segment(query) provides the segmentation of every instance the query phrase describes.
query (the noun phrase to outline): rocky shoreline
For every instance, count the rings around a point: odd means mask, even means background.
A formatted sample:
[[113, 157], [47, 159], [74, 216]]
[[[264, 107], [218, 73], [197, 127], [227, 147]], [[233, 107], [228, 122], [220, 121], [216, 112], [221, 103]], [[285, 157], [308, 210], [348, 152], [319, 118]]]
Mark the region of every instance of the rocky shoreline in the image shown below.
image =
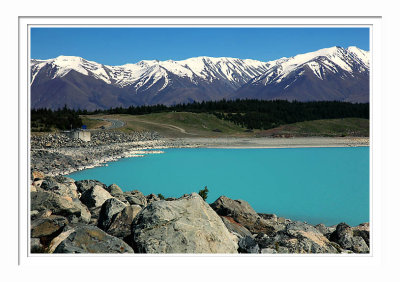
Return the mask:
[[[73, 172], [106, 164], [108, 162], [115, 161], [121, 158], [139, 156], [143, 155], [145, 149], [157, 149], [181, 147], [194, 147], [193, 143], [189, 145], [181, 140], [168, 140], [164, 139], [155, 132], [136, 132], [129, 134], [116, 131], [94, 131], [90, 142], [86, 142], [78, 139], [73, 139], [62, 133], [52, 133], [40, 135], [35, 135], [31, 137], [31, 171], [41, 171], [48, 175], [56, 176], [59, 175], [65, 175]], [[151, 153], [158, 153], [153, 151]]]
[[329, 227], [322, 224], [313, 225], [280, 217], [273, 214], [257, 214], [245, 200], [233, 200], [224, 196], [219, 197], [214, 203], [208, 204], [196, 193], [188, 194], [178, 198], [161, 199], [154, 194], [146, 195], [137, 190], [125, 192], [115, 184], [108, 186], [96, 180], [84, 180], [78, 181], [62, 176], [48, 176], [43, 173], [34, 171], [31, 176], [31, 203], [30, 245], [31, 253], [127, 253], [205, 253], [234, 254], [241, 253], [264, 254], [306, 254], [327, 253], [334, 254], [369, 253], [369, 222], [352, 227], [344, 223]]

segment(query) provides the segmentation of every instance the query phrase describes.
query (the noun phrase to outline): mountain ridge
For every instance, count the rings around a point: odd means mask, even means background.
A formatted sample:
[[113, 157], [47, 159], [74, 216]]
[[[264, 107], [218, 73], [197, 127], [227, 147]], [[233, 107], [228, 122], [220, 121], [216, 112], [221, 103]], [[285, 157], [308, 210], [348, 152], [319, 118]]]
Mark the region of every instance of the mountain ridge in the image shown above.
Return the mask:
[[[350, 45], [347, 49], [340, 47], [332, 47], [290, 57], [264, 62], [255, 60], [224, 57], [211, 57], [203, 56], [174, 61], [143, 60], [137, 63], [118, 66], [109, 66], [74, 56], [60, 56], [56, 58], [45, 60], [31, 59], [31, 108], [43, 107], [56, 108], [63, 103], [71, 107], [89, 109], [136, 105], [148, 105], [160, 103], [168, 105], [184, 102], [243, 98], [303, 100], [346, 100], [354, 102], [369, 100], [369, 52]], [[291, 90], [294, 86], [296, 91]]]

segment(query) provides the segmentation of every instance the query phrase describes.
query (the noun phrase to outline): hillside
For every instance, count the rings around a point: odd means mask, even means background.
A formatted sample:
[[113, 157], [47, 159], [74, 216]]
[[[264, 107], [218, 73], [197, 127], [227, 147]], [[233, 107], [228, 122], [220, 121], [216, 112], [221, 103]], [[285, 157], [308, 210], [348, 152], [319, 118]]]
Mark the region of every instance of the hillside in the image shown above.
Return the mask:
[[281, 137], [297, 137], [320, 136], [333, 137], [356, 136], [369, 137], [369, 120], [360, 118], [344, 118], [342, 119], [332, 119], [308, 121], [284, 125], [261, 132], [260, 135], [264, 136]]
[[[214, 137], [237, 136], [250, 136], [251, 133], [246, 132], [245, 128], [236, 125], [231, 122], [219, 119], [212, 114], [179, 112], [170, 112], [166, 113], [158, 113], [143, 115], [109, 115], [83, 116], [83, 120], [103, 118], [121, 120], [127, 124], [118, 130], [125, 132], [136, 131], [156, 131], [166, 137], [174, 138], [177, 137]], [[101, 121], [97, 121], [99, 125]]]
[[97, 128], [105, 122], [100, 120], [94, 121], [92, 120], [102, 118], [123, 120], [126, 124], [122, 128], [116, 129], [124, 132], [137, 131], [156, 131], [166, 137], [172, 138], [195, 137], [257, 137], [264, 136], [279, 137], [302, 136], [330, 136], [334, 137], [349, 136], [369, 136], [369, 120], [358, 118], [331, 119], [300, 122], [281, 126], [267, 130], [254, 130], [250, 131], [245, 128], [236, 125], [231, 122], [219, 119], [212, 114], [200, 113], [176, 112], [168, 112], [166, 113], [158, 113], [143, 115], [104, 115], [82, 116], [84, 124], [90, 118], [91, 128]]

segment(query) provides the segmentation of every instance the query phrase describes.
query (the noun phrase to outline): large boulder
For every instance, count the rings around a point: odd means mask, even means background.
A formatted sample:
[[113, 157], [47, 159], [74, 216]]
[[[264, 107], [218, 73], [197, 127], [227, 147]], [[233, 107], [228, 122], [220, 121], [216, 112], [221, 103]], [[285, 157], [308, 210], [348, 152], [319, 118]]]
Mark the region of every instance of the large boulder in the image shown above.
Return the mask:
[[101, 207], [101, 208], [98, 221], [98, 227], [104, 230], [108, 228], [111, 223], [113, 216], [123, 210], [126, 206], [124, 203], [114, 198], [109, 198], [111, 199], [106, 200]]
[[82, 180], [78, 181], [75, 181], [75, 183], [79, 192], [82, 193], [86, 192], [85, 191], [95, 187], [95, 186], [99, 186], [105, 189], [107, 186], [101, 182], [97, 180]]
[[133, 249], [126, 243], [122, 240], [108, 234], [97, 227], [88, 225], [79, 225], [75, 226], [71, 226], [65, 231], [58, 236], [54, 238], [50, 245], [49, 250], [50, 253], [122, 253], [133, 253]]
[[109, 185], [109, 186], [105, 188], [111, 195], [115, 197], [121, 195], [123, 195], [123, 191], [122, 190], [119, 186], [115, 184], [113, 184]]
[[237, 253], [237, 244], [235, 241], [235, 236], [231, 234], [225, 226], [220, 218], [200, 196], [196, 193], [184, 196], [174, 201], [156, 201], [144, 208], [136, 217], [132, 225], [133, 243], [138, 252], [145, 253]]
[[363, 223], [357, 226], [352, 228], [353, 230], [353, 236], [358, 236], [364, 239], [365, 242], [368, 246], [369, 248], [370, 240], [370, 234], [369, 223]]
[[126, 200], [131, 205], [140, 205], [141, 207], [145, 207], [147, 204], [147, 199], [143, 194], [143, 193], [137, 190], [132, 190], [134, 191], [124, 192], [124, 196]]
[[87, 207], [81, 203], [78, 199], [73, 199], [67, 196], [62, 196], [58, 194], [52, 192], [44, 191], [40, 191], [36, 192], [31, 192], [31, 211], [43, 212], [49, 209], [53, 215], [60, 215], [66, 217], [69, 222], [83, 222], [87, 223], [90, 221], [91, 215]]
[[68, 224], [68, 220], [65, 217], [61, 216], [54, 215], [50, 215], [50, 216], [42, 218], [38, 218], [32, 221], [31, 224], [31, 237], [34, 238], [40, 238], [42, 237], [51, 236], [56, 233], [60, 231], [64, 226]]
[[262, 233], [269, 234], [275, 232], [275, 228], [264, 219], [258, 215], [255, 211], [249, 204], [249, 203], [243, 200], [233, 200], [224, 196], [220, 196], [215, 202], [210, 205], [217, 213], [218, 215], [230, 217], [243, 226], [247, 228], [250, 232], [255, 233], [264, 232]]
[[40, 250], [45, 251], [53, 238], [59, 235], [63, 231], [64, 227], [68, 224], [68, 220], [65, 217], [56, 215], [48, 215], [50, 216], [38, 218], [31, 221], [31, 239], [38, 238], [40, 245], [36, 244], [37, 241], [30, 241], [35, 243], [31, 248], [31, 252], [41, 252]]
[[40, 188], [44, 190], [53, 192], [62, 196], [67, 196], [77, 200], [78, 196], [78, 190], [74, 180], [70, 178], [62, 176], [50, 177], [52, 176], [46, 176], [43, 180], [39, 181], [41, 182]]
[[369, 248], [367, 244], [364, 239], [360, 236], [356, 236], [358, 235], [358, 232], [354, 233], [353, 228], [348, 225], [345, 223], [341, 223], [337, 225], [336, 230], [329, 236], [330, 240], [337, 243], [344, 249], [350, 250], [356, 253], [369, 253]]
[[134, 219], [137, 215], [142, 209], [139, 205], [134, 205], [130, 206], [127, 206], [121, 211], [114, 216], [113, 217], [110, 225], [104, 230], [108, 233], [114, 236], [121, 238], [125, 238], [131, 235], [132, 227], [132, 223]]
[[129, 203], [125, 198], [124, 193], [121, 188], [117, 185], [116, 184], [112, 184], [105, 188], [106, 192], [107, 191], [114, 197], [120, 201], [126, 204], [127, 205], [129, 205]]
[[111, 198], [113, 198], [113, 196], [103, 188], [97, 185], [92, 188], [89, 189], [82, 193], [81, 197], [80, 198], [81, 202], [86, 205], [89, 209], [99, 207], [101, 207], [105, 201]]
[[279, 253], [338, 253], [339, 251], [336, 246], [329, 241], [324, 235], [311, 225], [301, 222], [294, 221], [287, 224], [286, 228], [277, 232], [277, 233], [272, 236], [260, 233], [255, 238], [256, 241], [261, 249], [272, 249]]

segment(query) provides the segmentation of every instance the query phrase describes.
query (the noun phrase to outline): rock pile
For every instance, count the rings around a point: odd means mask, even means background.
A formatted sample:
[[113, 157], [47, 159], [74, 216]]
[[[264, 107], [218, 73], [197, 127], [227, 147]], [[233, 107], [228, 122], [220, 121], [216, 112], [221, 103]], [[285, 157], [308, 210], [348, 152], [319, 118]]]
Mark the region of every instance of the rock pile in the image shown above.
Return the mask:
[[40, 135], [31, 135], [31, 148], [34, 149], [54, 148], [71, 147], [91, 147], [101, 145], [106, 145], [116, 143], [136, 142], [143, 141], [147, 141], [156, 140], [160, 139], [160, 135], [156, 132], [133, 132], [129, 134], [117, 131], [91, 131], [91, 141], [88, 142], [77, 139], [70, 138], [67, 133], [51, 133]]
[[79, 170], [101, 165], [107, 162], [114, 161], [120, 158], [132, 156], [132, 152], [144, 149], [155, 148], [161, 148], [188, 147], [180, 140], [169, 140], [163, 139], [155, 132], [135, 132], [128, 134], [116, 131], [98, 131], [92, 133], [92, 139], [89, 143], [78, 139], [71, 139], [66, 134], [58, 133], [31, 136], [31, 171], [41, 171], [48, 175], [64, 175]]
[[108, 186], [96, 180], [75, 181], [69, 178], [61, 176], [54, 177], [35, 172], [31, 185], [31, 253], [251, 253], [255, 254], [296, 253], [369, 253], [369, 224], [365, 223], [355, 227], [343, 223], [330, 227], [320, 224], [315, 226], [302, 222], [293, 221], [270, 214], [257, 214], [247, 202], [242, 200], [233, 200], [222, 196], [209, 206], [198, 194], [194, 193], [175, 199], [160, 200], [156, 195], [152, 194], [146, 196], [137, 190], [125, 192], [115, 184]]

